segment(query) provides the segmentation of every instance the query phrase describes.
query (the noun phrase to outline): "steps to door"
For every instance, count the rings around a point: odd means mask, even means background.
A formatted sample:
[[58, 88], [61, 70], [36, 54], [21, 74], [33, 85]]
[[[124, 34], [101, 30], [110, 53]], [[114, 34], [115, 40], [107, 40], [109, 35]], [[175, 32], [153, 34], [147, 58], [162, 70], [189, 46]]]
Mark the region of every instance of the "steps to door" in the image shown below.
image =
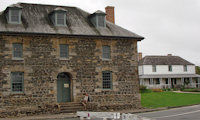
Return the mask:
[[78, 111], [83, 111], [84, 109], [84, 107], [82, 103], [74, 102], [69, 102], [67, 103], [60, 103], [59, 105], [60, 113], [74, 113]]

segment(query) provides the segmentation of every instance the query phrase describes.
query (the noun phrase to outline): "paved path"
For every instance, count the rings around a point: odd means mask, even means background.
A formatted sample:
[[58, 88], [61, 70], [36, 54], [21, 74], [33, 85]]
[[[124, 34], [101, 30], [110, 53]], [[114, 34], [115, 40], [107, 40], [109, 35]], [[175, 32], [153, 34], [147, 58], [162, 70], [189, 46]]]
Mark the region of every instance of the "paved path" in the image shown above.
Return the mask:
[[153, 118], [157, 120], [200, 120], [200, 105], [197, 105], [193, 106], [179, 108], [176, 108], [168, 110], [154, 112], [142, 113], [138, 115], [145, 117]]
[[188, 92], [178, 91], [173, 91], [173, 92], [178, 93], [182, 93], [195, 94], [200, 94], [200, 92]]

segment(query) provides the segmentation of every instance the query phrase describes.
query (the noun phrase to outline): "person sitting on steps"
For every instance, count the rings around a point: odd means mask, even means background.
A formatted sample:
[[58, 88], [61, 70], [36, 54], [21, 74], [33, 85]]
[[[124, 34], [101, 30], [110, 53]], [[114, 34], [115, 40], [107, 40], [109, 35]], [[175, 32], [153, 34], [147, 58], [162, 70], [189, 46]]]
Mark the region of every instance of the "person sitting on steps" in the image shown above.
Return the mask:
[[89, 100], [90, 102], [89, 97], [89, 96], [86, 92], [84, 95], [85, 95], [83, 99], [82, 103], [84, 106], [85, 111], [87, 108], [87, 104]]

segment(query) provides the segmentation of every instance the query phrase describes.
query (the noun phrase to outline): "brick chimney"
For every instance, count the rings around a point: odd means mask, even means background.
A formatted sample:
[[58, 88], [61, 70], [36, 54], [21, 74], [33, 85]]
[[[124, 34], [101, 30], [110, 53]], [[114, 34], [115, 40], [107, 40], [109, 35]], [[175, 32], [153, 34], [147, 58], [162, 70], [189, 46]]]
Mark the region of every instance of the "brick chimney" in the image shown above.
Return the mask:
[[114, 24], [115, 24], [115, 16], [114, 7], [112, 6], [107, 6], [105, 9], [107, 15], [106, 16], [106, 20]]
[[167, 56], [172, 56], [172, 54], [168, 54]]
[[142, 53], [140, 51], [138, 54], [138, 60], [139, 62], [142, 58]]

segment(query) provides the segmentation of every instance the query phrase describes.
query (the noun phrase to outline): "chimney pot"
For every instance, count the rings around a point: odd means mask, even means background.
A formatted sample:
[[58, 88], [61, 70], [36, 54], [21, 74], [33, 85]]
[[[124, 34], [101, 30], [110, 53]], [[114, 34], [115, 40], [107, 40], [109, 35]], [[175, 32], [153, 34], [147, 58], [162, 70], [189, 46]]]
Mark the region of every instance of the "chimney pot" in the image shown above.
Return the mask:
[[106, 20], [114, 24], [115, 24], [115, 16], [114, 7], [112, 6], [107, 6], [105, 9], [107, 15], [106, 16]]

